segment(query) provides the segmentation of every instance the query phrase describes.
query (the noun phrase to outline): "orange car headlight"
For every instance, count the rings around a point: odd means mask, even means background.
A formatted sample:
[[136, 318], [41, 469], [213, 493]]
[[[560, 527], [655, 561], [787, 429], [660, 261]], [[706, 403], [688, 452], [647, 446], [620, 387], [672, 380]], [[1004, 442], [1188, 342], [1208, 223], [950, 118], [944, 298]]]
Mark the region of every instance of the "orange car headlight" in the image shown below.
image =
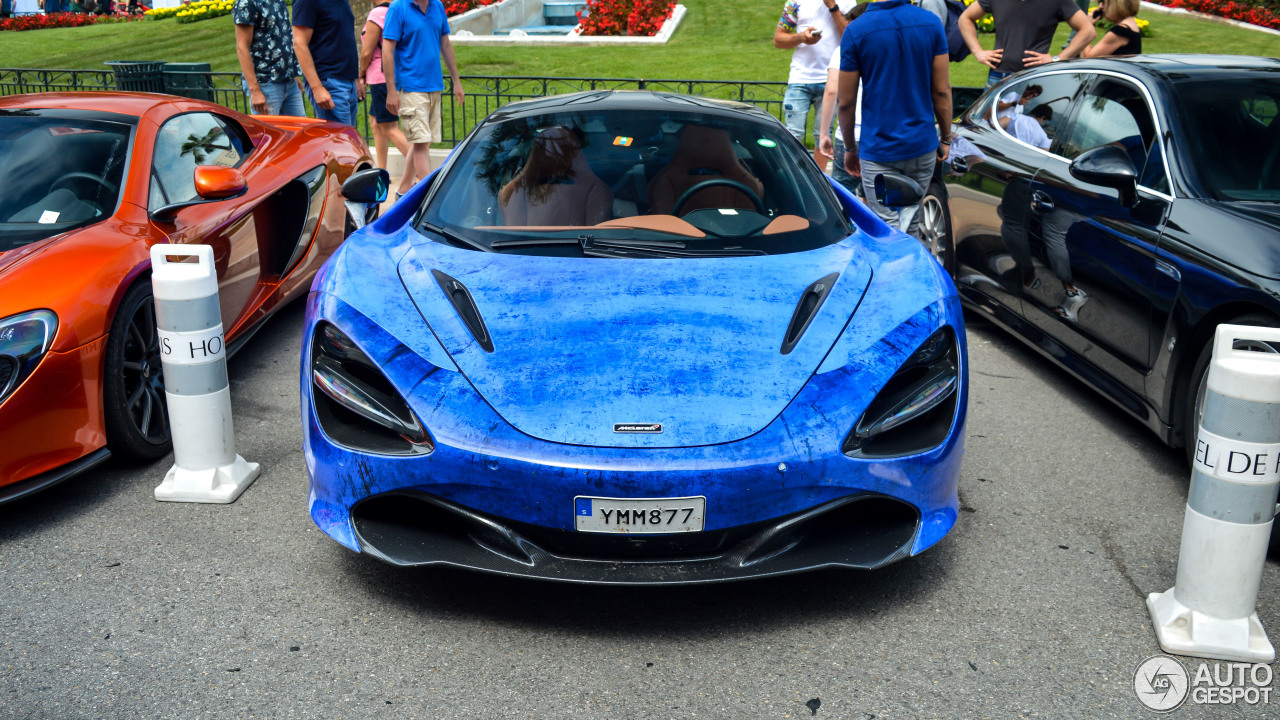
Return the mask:
[[57, 331], [57, 315], [49, 310], [36, 310], [0, 319], [0, 402], [4, 401], [35, 369], [52, 344]]

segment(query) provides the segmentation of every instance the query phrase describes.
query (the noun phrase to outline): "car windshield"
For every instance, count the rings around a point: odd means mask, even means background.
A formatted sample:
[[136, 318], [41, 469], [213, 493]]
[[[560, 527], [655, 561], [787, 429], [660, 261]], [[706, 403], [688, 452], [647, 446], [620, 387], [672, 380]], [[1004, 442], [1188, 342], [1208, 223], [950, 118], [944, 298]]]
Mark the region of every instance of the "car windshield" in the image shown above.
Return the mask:
[[1189, 124], [1191, 142], [1185, 143], [1193, 157], [1194, 166], [1216, 199], [1273, 202], [1280, 202], [1280, 123], [1277, 119], [1280, 102], [1280, 80], [1259, 77], [1251, 74], [1245, 78], [1184, 81], [1177, 84], [1177, 94], [1183, 110], [1182, 116]]
[[35, 110], [0, 110], [0, 251], [9, 250], [103, 220], [114, 212], [119, 199], [130, 141], [132, 127], [127, 124], [88, 117], [85, 113]]
[[567, 112], [518, 117], [487, 123], [464, 145], [431, 197], [419, 227], [425, 234], [460, 247], [523, 254], [607, 257], [695, 257], [774, 254], [801, 251], [838, 242], [852, 231], [826, 179], [780, 124], [708, 112], [613, 111]]

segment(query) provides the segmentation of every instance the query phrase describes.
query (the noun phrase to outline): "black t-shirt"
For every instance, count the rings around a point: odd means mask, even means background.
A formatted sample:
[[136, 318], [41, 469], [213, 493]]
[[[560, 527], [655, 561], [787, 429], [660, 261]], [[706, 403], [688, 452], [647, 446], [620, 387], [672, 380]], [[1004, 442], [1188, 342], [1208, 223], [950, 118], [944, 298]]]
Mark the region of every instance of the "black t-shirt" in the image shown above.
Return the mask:
[[998, 70], [1002, 72], [1014, 72], [1022, 70], [1025, 51], [1030, 50], [1041, 53], [1048, 52], [1059, 22], [1065, 22], [1080, 10], [1073, 0], [978, 0], [983, 10], [994, 17], [996, 38], [995, 47], [1004, 51]]
[[1126, 41], [1124, 45], [1119, 46], [1111, 55], [1115, 56], [1142, 54], [1142, 40], [1140, 31], [1135, 31], [1123, 25], [1115, 25], [1108, 31], [1115, 34], [1120, 38]]
[[318, 76], [322, 79], [333, 79], [354, 81], [358, 75], [358, 57], [354, 29], [354, 15], [348, 0], [294, 0], [292, 26], [312, 28], [313, 32], [309, 47]]

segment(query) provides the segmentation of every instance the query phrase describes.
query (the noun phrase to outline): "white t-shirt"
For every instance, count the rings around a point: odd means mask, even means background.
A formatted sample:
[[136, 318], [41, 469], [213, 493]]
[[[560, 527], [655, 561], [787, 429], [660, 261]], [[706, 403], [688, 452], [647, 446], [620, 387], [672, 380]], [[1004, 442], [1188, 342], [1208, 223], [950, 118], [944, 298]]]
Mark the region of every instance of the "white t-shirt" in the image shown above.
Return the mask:
[[[833, 14], [826, 6], [823, 0], [787, 0], [779, 24], [784, 31], [798, 33], [811, 26], [822, 31], [822, 39], [811, 45], [802, 44], [793, 49], [788, 84], [825, 84], [827, 65], [832, 53], [839, 48], [840, 38], [836, 31]], [[836, 0], [841, 12], [846, 12], [856, 4], [855, 0]]]
[[1011, 91], [999, 98], [999, 102], [1004, 103], [1013, 103], [1011, 106], [1003, 110], [997, 110], [997, 119], [1007, 117], [1011, 117], [1017, 114], [1021, 114], [1024, 106], [1017, 103], [1021, 96], [1016, 91]]
[[[861, 124], [863, 104], [863, 97], [862, 95], [863, 83], [859, 82], [857, 101], [855, 116], [855, 140], [860, 142], [861, 138]], [[827, 70], [834, 70], [838, 72], [840, 69], [840, 49], [837, 47], [829, 63]], [[833, 132], [833, 139], [838, 138], [843, 138], [840, 134], [838, 111], [835, 116], [835, 128]]]
[[1015, 138], [1035, 147], [1048, 150], [1051, 142], [1038, 120], [1028, 115], [1016, 114], [1010, 117], [1007, 131]]

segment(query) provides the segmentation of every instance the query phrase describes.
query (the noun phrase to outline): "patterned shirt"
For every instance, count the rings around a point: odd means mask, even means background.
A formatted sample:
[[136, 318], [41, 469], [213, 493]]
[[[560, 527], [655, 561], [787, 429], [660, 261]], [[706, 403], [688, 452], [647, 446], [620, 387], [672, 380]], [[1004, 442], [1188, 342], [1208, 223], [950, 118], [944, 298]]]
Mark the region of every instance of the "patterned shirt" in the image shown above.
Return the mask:
[[290, 82], [302, 74], [293, 49], [292, 29], [288, 7], [284, 0], [236, 0], [233, 11], [233, 22], [237, 25], [248, 25], [254, 28], [250, 51], [254, 71], [260, 84]]
[[[839, 47], [840, 37], [836, 32], [832, 13], [826, 6], [824, 0], [787, 0], [777, 27], [788, 33], [798, 33], [811, 26], [824, 33], [820, 41], [811, 45], [801, 44], [794, 48], [788, 84], [812, 84], [825, 83], [828, 62], [833, 52]], [[853, 0], [837, 0], [836, 4], [841, 12], [846, 12], [856, 4]]]

